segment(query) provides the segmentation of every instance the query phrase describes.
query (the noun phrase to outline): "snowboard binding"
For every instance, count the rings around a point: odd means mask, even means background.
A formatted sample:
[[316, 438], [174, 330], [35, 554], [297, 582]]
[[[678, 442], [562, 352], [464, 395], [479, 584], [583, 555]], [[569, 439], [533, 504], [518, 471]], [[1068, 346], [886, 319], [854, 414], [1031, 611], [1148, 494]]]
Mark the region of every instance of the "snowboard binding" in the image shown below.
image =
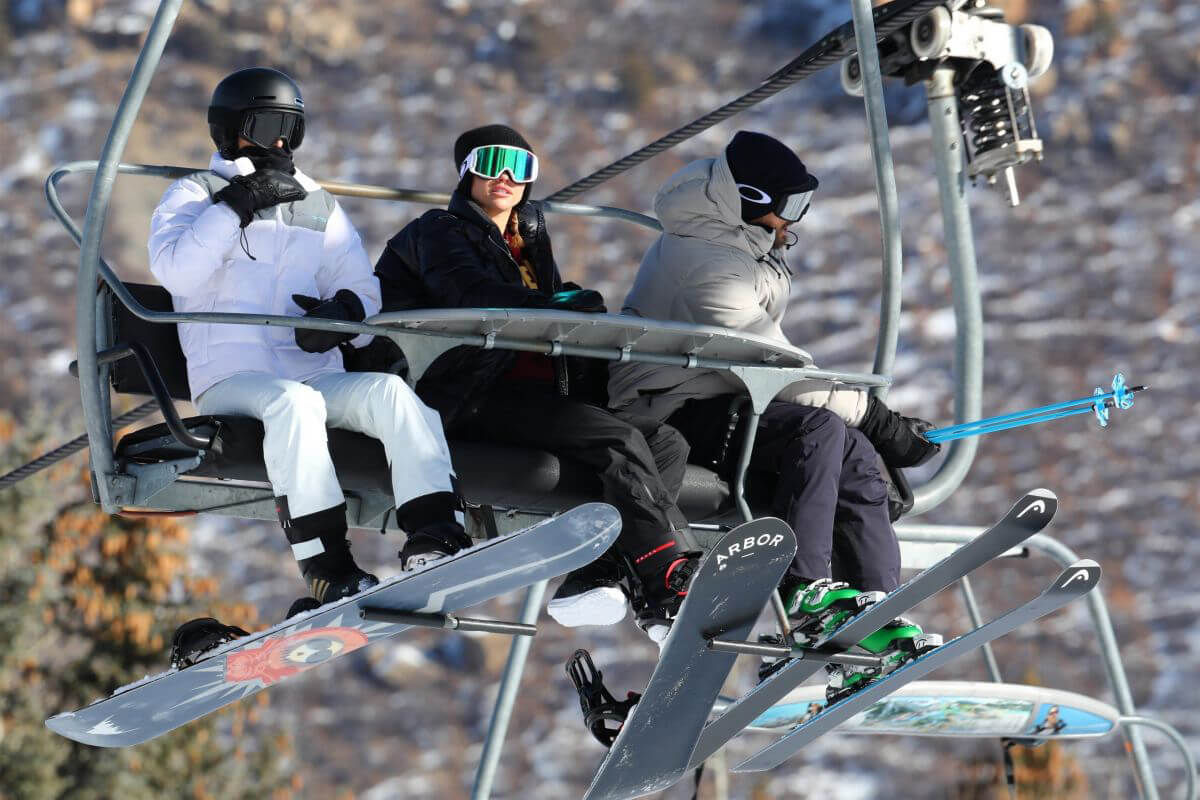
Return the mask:
[[226, 625], [211, 617], [190, 620], [177, 628], [171, 639], [170, 662], [171, 668], [179, 670], [193, 665], [203, 658], [206, 654], [236, 639], [250, 634], [240, 627]]
[[588, 651], [578, 648], [566, 663], [565, 669], [578, 693], [585, 724], [595, 739], [607, 748], [612, 746], [632, 707], [642, 698], [640, 693], [628, 692], [626, 700], [618, 701], [604, 686], [601, 673], [595, 666]]

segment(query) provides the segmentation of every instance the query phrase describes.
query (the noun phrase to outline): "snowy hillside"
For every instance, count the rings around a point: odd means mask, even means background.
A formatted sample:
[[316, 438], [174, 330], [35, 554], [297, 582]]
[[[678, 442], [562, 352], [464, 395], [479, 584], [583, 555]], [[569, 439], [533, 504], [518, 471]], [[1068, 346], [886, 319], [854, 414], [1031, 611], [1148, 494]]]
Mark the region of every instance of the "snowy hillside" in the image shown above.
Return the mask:
[[[1063, 502], [1050, 534], [1105, 568], [1103, 583], [1139, 711], [1177, 726], [1199, 752], [1200, 586], [1200, 419], [1193, 393], [1200, 357], [1200, 5], [1176, 0], [1009, 0], [1012, 18], [1047, 25], [1056, 37], [1056, 66], [1034, 89], [1035, 114], [1046, 145], [1046, 161], [1018, 170], [1024, 203], [1011, 210], [1002, 191], [981, 186], [970, 193], [986, 324], [984, 412], [995, 414], [1087, 395], [1118, 371], [1153, 388], [1103, 432], [1085, 417], [986, 437], [964, 487], [921, 521], [986, 525], [1027, 488], [1049, 486]], [[304, 87], [310, 122], [297, 162], [313, 177], [446, 191], [456, 182], [449, 143], [467, 126], [503, 120], [522, 130], [545, 159], [535, 195], [545, 195], [751, 88], [849, 14], [846, 4], [822, 0], [762, 3], [550, 0], [423, 0], [401, 4], [322, 0], [277, 3], [207, 0], [185, 5], [123, 160], [142, 163], [204, 165], [211, 149], [203, 112], [212, 86], [227, 71], [256, 63], [284, 68]], [[20, 418], [39, 405], [58, 412], [64, 440], [82, 430], [77, 385], [65, 372], [74, 354], [73, 309], [78, 250], [45, 207], [40, 185], [55, 164], [97, 157], [154, 2], [12, 0], [0, 42], [0, 234], [5, 244], [0, 282], [0, 404]], [[271, 705], [249, 737], [287, 729], [295, 734], [305, 797], [450, 798], [468, 794], [507, 643], [473, 637], [457, 643], [427, 631], [337, 663], [271, 694]], [[879, 306], [879, 227], [861, 101], [842, 95], [831, 69], [580, 198], [648, 212], [658, 183], [690, 159], [713, 154], [740, 128], [763, 130], [795, 145], [822, 185], [789, 258], [796, 275], [787, 331], [824, 366], [868, 371], [873, 357]], [[888, 85], [888, 101], [903, 221], [904, 311], [891, 405], [948, 425], [953, 399], [954, 321], [922, 89]], [[575, 647], [589, 647], [615, 691], [642, 687], [655, 651], [631, 623], [603, 631], [568, 632], [543, 618], [497, 781], [496, 798], [560, 798], [580, 795], [602, 751], [586, 734], [562, 663]], [[997, 760], [995, 744], [829, 737], [770, 774], [730, 777], [729, 797], [990, 798], [969, 777]], [[281, 615], [301, 587], [277, 527], [203, 519], [196, 524], [195, 569], [222, 574], [269, 618]], [[997, 654], [1007, 681], [1031, 680], [1112, 700], [1082, 605], [998, 643]], [[617, 221], [551, 220], [564, 277], [600, 290], [617, 307], [652, 236]], [[147, 279], [145, 233], [163, 182], [122, 177], [108, 225], [105, 255], [125, 278]], [[989, 565], [974, 584], [987, 611], [997, 614], [1040, 586], [1057, 568], [1047, 560]], [[1089, 774], [1088, 798], [1128, 798], [1135, 792], [1120, 740], [1113, 738], [1068, 749]], [[425, 208], [352, 200], [345, 203], [374, 260], [391, 234]], [[915, 612], [926, 628], [954, 635], [967, 625], [958, 597], [948, 593]], [[1178, 757], [1157, 734], [1146, 735], [1163, 787], [1182, 783]], [[396, 542], [358, 531], [355, 550], [394, 565]], [[63, 197], [81, 220], [89, 185], [78, 177], [63, 182]], [[984, 679], [982, 660], [967, 659], [934, 677]], [[751, 754], [758, 739], [731, 745], [730, 759]], [[490, 613], [517, 613], [518, 597]], [[683, 784], [664, 797], [691, 796]]]

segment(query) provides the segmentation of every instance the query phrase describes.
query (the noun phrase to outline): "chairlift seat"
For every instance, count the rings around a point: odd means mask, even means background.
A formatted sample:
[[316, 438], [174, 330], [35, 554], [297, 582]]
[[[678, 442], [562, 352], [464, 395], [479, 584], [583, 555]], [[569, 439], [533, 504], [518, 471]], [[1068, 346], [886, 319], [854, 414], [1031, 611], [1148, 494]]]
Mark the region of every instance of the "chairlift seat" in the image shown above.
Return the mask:
[[[580, 463], [538, 449], [482, 442], [453, 440], [449, 443], [462, 494], [470, 503], [540, 512], [555, 512], [602, 498], [601, 484], [595, 474]], [[204, 453], [200, 464], [186, 473], [189, 478], [268, 483], [262, 449], [264, 433], [261, 421], [246, 417], [222, 415], [185, 418], [185, 426], [193, 432], [213, 436], [213, 446]], [[140, 321], [118, 301], [111, 304], [112, 342], [137, 341], [146, 347], [157, 365], [172, 398], [190, 399], [185, 361], [174, 325]], [[366, 492], [391, 494], [390, 474], [383, 446], [376, 439], [350, 431], [332, 428], [328, 432], [329, 449], [344, 492]], [[709, 519], [729, 506], [729, 485], [712, 471], [699, 466], [688, 466], [678, 505], [690, 520]], [[156, 424], [123, 436], [115, 450], [116, 457], [135, 463], [154, 463], [192, 456], [195, 452], [177, 442], [164, 424]], [[113, 387], [119, 393], [149, 394], [149, 386], [133, 359], [125, 359], [112, 364]], [[160, 286], [126, 283], [136, 299], [152, 311], [173, 311], [169, 293]]]
[[[601, 484], [595, 474], [581, 463], [537, 449], [481, 442], [453, 440], [449, 443], [462, 494], [471, 503], [541, 512], [555, 512], [602, 498]], [[213, 446], [204, 453], [200, 464], [186, 473], [189, 477], [267, 483], [262, 447], [264, 432], [261, 421], [247, 417], [219, 415], [186, 418], [184, 422], [190, 431], [213, 436]], [[349, 493], [364, 492], [391, 493], [390, 472], [382, 444], [376, 439], [351, 431], [333, 428], [328, 431], [329, 449], [343, 490]], [[727, 484], [709, 469], [689, 465], [680, 499], [681, 510], [691, 519], [711, 518], [727, 504], [730, 492]], [[118, 457], [138, 464], [168, 461], [195, 454], [177, 442], [163, 423], [135, 431], [122, 438], [115, 449]]]

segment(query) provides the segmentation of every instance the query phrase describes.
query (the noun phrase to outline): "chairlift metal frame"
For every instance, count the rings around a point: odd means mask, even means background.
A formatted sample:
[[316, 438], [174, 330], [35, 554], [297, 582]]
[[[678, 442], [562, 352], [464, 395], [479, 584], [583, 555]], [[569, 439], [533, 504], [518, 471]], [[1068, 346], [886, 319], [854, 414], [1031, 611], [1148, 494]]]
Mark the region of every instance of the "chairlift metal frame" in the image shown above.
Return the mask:
[[[107, 386], [110, 371], [101, 354], [113, 346], [108, 337], [101, 282], [136, 316], [151, 322], [174, 323], [185, 321], [236, 324], [266, 324], [404, 337], [434, 335], [417, 329], [396, 330], [396, 319], [351, 323], [245, 314], [155, 312], [140, 306], [101, 257], [102, 235], [118, 173], [175, 178], [194, 170], [178, 167], [121, 164], [120, 159], [183, 0], [162, 0], [150, 25], [98, 161], [69, 163], [56, 169], [45, 183], [49, 205], [81, 247], [76, 297], [78, 372], [97, 501], [111, 514], [137, 496], [182, 502], [188, 498], [170, 491], [206, 492], [239, 505], [236, 515], [271, 519], [274, 513], [256, 508], [263, 500], [261, 487], [194, 485], [174, 479], [186, 464], [157, 465], [138, 474], [120, 470], [114, 459], [111, 403]], [[983, 353], [982, 314], [969, 209], [965, 195], [967, 180], [962, 130], [954, 93], [954, 69], [938, 68], [926, 82], [936, 170], [952, 283], [956, 325], [954, 422], [961, 423], [980, 417]], [[865, 387], [882, 396], [886, 393], [898, 341], [902, 258], [898, 198], [888, 135], [878, 51], [874, 46], [858, 49], [883, 239], [882, 299], [879, 331], [872, 373], [853, 373], [706, 359], [684, 352], [685, 365], [728, 369], [744, 381], [757, 416], [782, 387], [800, 377], [823, 377]], [[1137, 717], [1102, 595], [1092, 592], [1089, 602], [1108, 678], [1126, 723], [1122, 726], [1142, 798], [1159, 798], [1138, 725], [1161, 729], [1182, 749], [1190, 771], [1187, 797], [1194, 797], [1194, 766], [1178, 732], [1163, 723]], [[471, 797], [488, 798], [530, 642], [523, 636], [515, 637], [494, 710]], [[962, 483], [976, 454], [977, 438], [955, 441], [933, 478], [915, 489], [914, 516], [938, 506]], [[58, 201], [57, 184], [64, 175], [95, 171], [82, 231]], [[326, 188], [338, 195], [441, 204], [446, 194], [327, 182]], [[551, 201], [546, 211], [617, 219], [650, 228], [660, 227], [654, 219], [628, 210]], [[973, 533], [941, 526], [909, 526], [900, 530], [901, 540], [967, 541]], [[876, 41], [870, 0], [850, 0], [856, 42]], [[631, 346], [622, 352], [578, 352], [592, 357], [649, 361], [682, 354], [646, 352]], [[535, 623], [546, 586], [543, 582], [529, 589], [519, 622]], [[528, 350], [532, 344], [470, 335], [451, 340], [457, 343]], [[1051, 538], [1039, 534], [1030, 544], [1068, 564], [1074, 555]], [[735, 494], [742, 517], [752, 516], [738, 480]], [[979, 623], [969, 581], [963, 584], [970, 614]], [[572, 352], [563, 342], [542, 341], [538, 346]], [[515, 512], [506, 516], [507, 524], [516, 527], [522, 522]], [[743, 447], [752, 447], [754, 424], [750, 424]], [[988, 650], [989, 671], [998, 678], [998, 669]], [[367, 508], [350, 511], [366, 520]]]

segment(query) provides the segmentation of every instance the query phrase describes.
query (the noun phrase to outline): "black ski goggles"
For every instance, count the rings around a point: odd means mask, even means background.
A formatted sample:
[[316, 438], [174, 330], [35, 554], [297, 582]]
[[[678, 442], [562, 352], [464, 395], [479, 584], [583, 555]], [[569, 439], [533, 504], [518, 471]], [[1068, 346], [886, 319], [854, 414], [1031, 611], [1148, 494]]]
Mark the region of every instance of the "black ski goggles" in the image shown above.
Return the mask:
[[739, 195], [744, 199], [754, 204], [766, 207], [763, 213], [774, 213], [788, 224], [798, 222], [807, 213], [817, 186], [816, 179], [810, 177], [809, 182], [803, 186], [784, 190], [774, 197], [758, 188], [747, 184], [738, 184]]
[[247, 111], [242, 117], [239, 135], [243, 138], [258, 146], [269, 149], [273, 147], [276, 141], [282, 139], [293, 150], [299, 147], [304, 135], [304, 117], [294, 112], [270, 110]]

